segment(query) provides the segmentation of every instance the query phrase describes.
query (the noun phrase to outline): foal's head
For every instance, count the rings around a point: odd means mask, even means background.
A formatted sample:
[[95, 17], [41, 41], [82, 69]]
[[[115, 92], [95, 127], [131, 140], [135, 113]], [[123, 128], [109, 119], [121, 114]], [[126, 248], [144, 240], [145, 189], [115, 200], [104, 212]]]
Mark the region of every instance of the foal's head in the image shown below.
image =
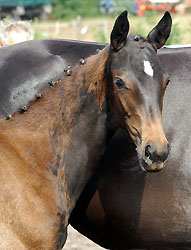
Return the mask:
[[140, 160], [140, 164], [143, 170], [148, 171], [158, 171], [162, 169], [169, 153], [169, 146], [163, 130], [161, 115], [162, 114], [163, 98], [166, 87], [169, 81], [167, 73], [162, 68], [158, 58], [156, 51], [164, 45], [170, 34], [172, 21], [169, 13], [167, 11], [156, 27], [148, 34], [147, 39], [136, 35], [131, 35], [127, 36], [129, 29], [129, 24], [126, 11], [124, 11], [117, 19], [111, 34], [111, 39], [109, 63], [109, 67], [110, 81], [112, 78], [113, 100], [115, 116], [121, 127], [128, 132], [137, 146], [137, 149]]

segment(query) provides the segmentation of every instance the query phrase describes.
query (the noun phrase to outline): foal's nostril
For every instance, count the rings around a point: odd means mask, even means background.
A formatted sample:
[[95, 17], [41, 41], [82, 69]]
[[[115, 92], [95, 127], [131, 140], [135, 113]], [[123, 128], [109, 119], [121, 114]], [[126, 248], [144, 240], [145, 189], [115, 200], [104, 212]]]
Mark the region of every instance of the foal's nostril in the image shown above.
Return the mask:
[[148, 144], [145, 148], [145, 158], [150, 160], [154, 163], [155, 161], [155, 163], [160, 162], [165, 162], [167, 159], [169, 154], [169, 150], [170, 150], [169, 144], [166, 144], [166, 145], [161, 148], [163, 148], [162, 150], [160, 149], [158, 153], [156, 146], [155, 148], [152, 144]]
[[147, 145], [145, 148], [145, 154], [146, 158], [150, 158], [152, 161], [153, 150], [151, 146], [152, 145]]

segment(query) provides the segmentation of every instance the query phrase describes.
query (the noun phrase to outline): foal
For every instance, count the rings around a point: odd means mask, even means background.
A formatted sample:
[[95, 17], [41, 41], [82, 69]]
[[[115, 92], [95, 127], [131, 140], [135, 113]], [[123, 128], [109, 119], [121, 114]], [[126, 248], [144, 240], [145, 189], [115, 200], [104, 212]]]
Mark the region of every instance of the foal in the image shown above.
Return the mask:
[[66, 76], [60, 81], [53, 83], [49, 89], [45, 90], [41, 98], [30, 106], [27, 111], [25, 106], [21, 108], [20, 112], [8, 117], [9, 121], [0, 119], [0, 216], [0, 250], [11, 249], [32, 249], [37, 250], [61, 249], [65, 243], [68, 221], [70, 215], [81, 192], [94, 171], [104, 150], [106, 142], [119, 126], [130, 134], [137, 147], [141, 166], [144, 171], [158, 171], [162, 169], [168, 155], [168, 144], [163, 129], [161, 119], [163, 97], [168, 79], [167, 75], [163, 70], [157, 57], [156, 50], [164, 44], [170, 34], [171, 26], [171, 18], [168, 11], [156, 27], [151, 31], [146, 39], [135, 35], [128, 36], [129, 26], [126, 10], [117, 19], [111, 34], [111, 44], [96, 55], [85, 60], [81, 60], [79, 65], [71, 69], [66, 69]]

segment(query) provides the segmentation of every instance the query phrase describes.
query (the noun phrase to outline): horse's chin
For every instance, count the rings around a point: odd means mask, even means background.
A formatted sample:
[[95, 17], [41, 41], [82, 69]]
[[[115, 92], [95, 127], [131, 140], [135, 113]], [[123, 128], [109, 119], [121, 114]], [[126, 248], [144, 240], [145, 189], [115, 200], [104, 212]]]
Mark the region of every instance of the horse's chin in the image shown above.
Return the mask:
[[141, 166], [142, 171], [151, 173], [155, 173], [161, 171], [164, 167], [164, 162], [162, 162], [154, 163], [150, 161], [151, 162], [146, 162], [145, 159], [141, 159], [139, 162], [140, 164], [140, 168]]

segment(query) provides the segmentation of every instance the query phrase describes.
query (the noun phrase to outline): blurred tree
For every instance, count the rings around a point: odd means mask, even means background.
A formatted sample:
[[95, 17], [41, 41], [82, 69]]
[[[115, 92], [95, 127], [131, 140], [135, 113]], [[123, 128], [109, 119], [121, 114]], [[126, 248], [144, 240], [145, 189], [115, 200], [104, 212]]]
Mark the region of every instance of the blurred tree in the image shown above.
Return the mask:
[[53, 0], [53, 14], [56, 19], [67, 18], [74, 18], [79, 15], [83, 17], [88, 17], [95, 16], [99, 15], [99, 0]]

